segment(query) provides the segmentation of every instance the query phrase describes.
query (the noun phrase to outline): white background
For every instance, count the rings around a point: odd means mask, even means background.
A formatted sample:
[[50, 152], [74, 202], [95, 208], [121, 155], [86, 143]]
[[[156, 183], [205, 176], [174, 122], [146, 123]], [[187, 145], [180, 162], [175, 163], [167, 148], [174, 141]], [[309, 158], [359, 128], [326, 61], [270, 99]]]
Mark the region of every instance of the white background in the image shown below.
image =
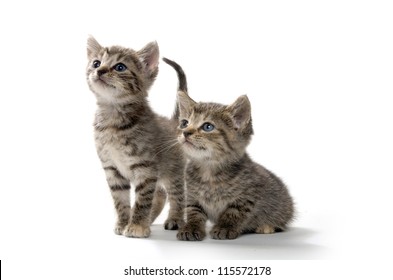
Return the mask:
[[[121, 279], [123, 268], [133, 265], [160, 267], [173, 260], [175, 264], [188, 264], [192, 266], [237, 265], [225, 259], [252, 259], [247, 265], [271, 264], [275, 270], [274, 279], [295, 278], [311, 279], [327, 277], [328, 270], [335, 276], [390, 275], [388, 261], [392, 248], [391, 236], [393, 144], [392, 121], [393, 28], [392, 7], [388, 1], [117, 1], [111, 0], [74, 3], [47, 1], [3, 1], [0, 5], [0, 83], [0, 258], [5, 279]], [[183, 66], [188, 78], [190, 94], [196, 101], [212, 101], [227, 104], [246, 93], [251, 100], [255, 135], [248, 150], [253, 159], [275, 172], [286, 182], [297, 204], [297, 218], [288, 232], [271, 236], [249, 235], [236, 240], [219, 242], [209, 239], [199, 243], [176, 242], [175, 232], [165, 232], [161, 227], [167, 213], [162, 214], [152, 228], [152, 237], [144, 240], [115, 236], [112, 231], [115, 218], [112, 203], [94, 146], [92, 124], [95, 108], [95, 100], [85, 82], [86, 40], [90, 33], [104, 46], [116, 44], [139, 49], [150, 41], [157, 40], [162, 55], [175, 60]], [[156, 112], [168, 116], [172, 114], [177, 84], [175, 72], [168, 66], [161, 62], [159, 76], [150, 93], [150, 103]]]

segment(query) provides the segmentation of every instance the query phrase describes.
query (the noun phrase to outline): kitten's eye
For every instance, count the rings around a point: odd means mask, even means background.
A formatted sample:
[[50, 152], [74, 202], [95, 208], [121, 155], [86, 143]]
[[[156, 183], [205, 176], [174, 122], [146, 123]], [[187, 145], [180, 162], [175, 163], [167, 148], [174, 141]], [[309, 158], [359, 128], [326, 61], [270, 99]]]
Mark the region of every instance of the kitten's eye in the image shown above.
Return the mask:
[[95, 60], [92, 65], [93, 65], [94, 68], [96, 68], [100, 67], [101, 63], [99, 60]]
[[121, 72], [125, 71], [127, 68], [123, 63], [119, 63], [115, 65], [114, 68], [116, 71]]
[[182, 121], [181, 119], [180, 126], [181, 130], [182, 129], [187, 127], [188, 125], [188, 121], [184, 119]]
[[215, 128], [213, 124], [209, 123], [205, 123], [202, 125], [202, 129], [207, 132], [211, 132]]

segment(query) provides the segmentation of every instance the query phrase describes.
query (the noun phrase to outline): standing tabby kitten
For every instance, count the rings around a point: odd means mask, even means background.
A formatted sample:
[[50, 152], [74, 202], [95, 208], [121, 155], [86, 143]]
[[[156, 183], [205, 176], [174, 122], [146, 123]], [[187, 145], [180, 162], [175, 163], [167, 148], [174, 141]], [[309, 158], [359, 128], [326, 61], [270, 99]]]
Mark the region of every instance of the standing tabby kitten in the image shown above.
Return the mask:
[[186, 169], [186, 224], [178, 231], [177, 239], [190, 241], [201, 240], [206, 236], [205, 227], [206, 222], [209, 218], [214, 224], [210, 233], [213, 239], [234, 239], [243, 233], [271, 233], [284, 230], [293, 217], [294, 208], [292, 199], [286, 187], [281, 180], [268, 170], [251, 160], [245, 150], [253, 133], [251, 118], [251, 107], [247, 96], [241, 96], [230, 107], [214, 103], [195, 103], [185, 92], [179, 91], [178, 98], [180, 113], [180, 122], [178, 140], [181, 144], [184, 152], [189, 159]]
[[[159, 50], [157, 43], [149, 43], [139, 51], [117, 46], [103, 47], [91, 36], [88, 40], [87, 52], [89, 61], [87, 68], [87, 80], [90, 88], [97, 98], [97, 109], [94, 126], [97, 152], [102, 164], [113, 199], [117, 214], [117, 223], [115, 227], [115, 233], [131, 237], [148, 237], [150, 233], [150, 225], [162, 210], [166, 197], [166, 192], [160, 187], [165, 185], [170, 201], [170, 212], [165, 224], [166, 229], [176, 230], [183, 224], [184, 198], [184, 170], [185, 162], [176, 139], [176, 133], [177, 119], [173, 118], [169, 120], [158, 116], [151, 110], [147, 100], [147, 91], [153, 83], [158, 73]], [[135, 203], [131, 210], [130, 201], [130, 181], [135, 187]]]

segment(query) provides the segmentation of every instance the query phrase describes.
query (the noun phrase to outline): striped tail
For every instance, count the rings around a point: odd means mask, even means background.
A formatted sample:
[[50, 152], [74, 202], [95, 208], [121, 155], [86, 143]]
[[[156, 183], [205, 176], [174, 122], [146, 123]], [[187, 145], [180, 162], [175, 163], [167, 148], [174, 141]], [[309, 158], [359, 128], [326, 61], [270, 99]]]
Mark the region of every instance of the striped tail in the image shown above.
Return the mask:
[[[164, 57], [163, 60], [166, 63], [173, 67], [177, 73], [179, 83], [178, 86], [178, 91], [182, 91], [188, 94], [187, 83], [186, 75], [185, 74], [181, 66], [175, 62]], [[178, 104], [176, 101], [175, 109], [173, 114], [172, 119], [177, 120], [178, 120], [179, 116], [179, 109]]]

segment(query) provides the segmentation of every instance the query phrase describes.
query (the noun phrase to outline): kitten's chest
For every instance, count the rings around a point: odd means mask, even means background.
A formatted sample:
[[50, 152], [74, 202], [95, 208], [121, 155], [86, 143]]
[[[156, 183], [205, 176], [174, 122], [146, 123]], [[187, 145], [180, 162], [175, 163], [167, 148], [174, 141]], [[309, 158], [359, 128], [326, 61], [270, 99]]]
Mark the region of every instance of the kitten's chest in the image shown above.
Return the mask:
[[197, 191], [198, 200], [201, 205], [207, 213], [209, 217], [213, 222], [217, 222], [219, 217], [227, 208], [229, 204], [235, 200], [238, 194], [229, 186], [223, 183], [207, 183], [200, 186]]
[[128, 140], [118, 136], [112, 133], [99, 133], [96, 141], [97, 151], [103, 165], [112, 165], [117, 168], [120, 173], [125, 177], [129, 179], [133, 179], [133, 174], [129, 167], [134, 164], [140, 161], [140, 157], [136, 156], [135, 155], [137, 147], [132, 143]]
[[107, 154], [110, 159], [119, 170], [121, 174], [126, 175], [128, 172], [127, 168], [131, 163], [132, 159], [130, 156], [126, 155], [126, 148], [121, 145], [117, 143], [108, 143], [104, 146], [104, 150]]

